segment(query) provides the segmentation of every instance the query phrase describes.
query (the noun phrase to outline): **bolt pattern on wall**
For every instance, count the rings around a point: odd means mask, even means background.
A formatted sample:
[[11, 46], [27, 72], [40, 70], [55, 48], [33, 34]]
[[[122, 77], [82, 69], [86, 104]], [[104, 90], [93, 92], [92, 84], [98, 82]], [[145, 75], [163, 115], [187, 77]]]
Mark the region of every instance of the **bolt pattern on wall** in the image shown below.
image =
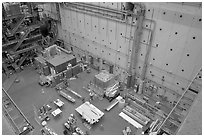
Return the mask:
[[[147, 73], [147, 78], [152, 80], [178, 92], [182, 94], [189, 83], [195, 74], [197, 70], [201, 69], [201, 54], [202, 56], [201, 49], [201, 19], [199, 22], [199, 14], [194, 15], [185, 12], [185, 10], [181, 12], [177, 12], [172, 10], [168, 10], [161, 7], [154, 9], [155, 13], [156, 26], [154, 35], [153, 46], [156, 46], [151, 51], [151, 56], [149, 59], [149, 65]], [[189, 55], [192, 54], [192, 56]], [[199, 24], [200, 21], [200, 26]]]
[[[201, 66], [202, 54], [201, 48], [202, 24], [201, 9], [198, 7], [190, 7], [179, 4], [174, 5], [167, 3], [144, 3], [146, 6], [145, 19], [143, 25], [143, 30], [141, 39], [140, 50], [138, 51], [136, 71], [139, 77], [141, 75], [148, 47], [151, 46], [151, 50], [149, 59], [147, 63], [147, 69], [146, 78], [159, 84], [162, 88], [166, 87], [175, 91], [180, 94], [182, 94], [187, 86]], [[129, 57], [130, 53], [132, 53], [131, 49], [133, 42], [135, 27], [127, 24], [114, 21], [69, 10], [68, 9], [60, 8], [62, 27], [62, 31], [63, 35], [60, 36], [69, 44], [94, 55], [102, 58], [115, 65], [114, 71], [119, 73], [120, 69], [127, 71], [127, 67], [130, 62]], [[117, 3], [102, 2], [98, 3], [89, 3], [91, 4], [121, 10], [124, 3]], [[133, 22], [134, 26], [137, 22], [136, 18]], [[150, 38], [152, 35], [152, 43], [150, 43]]]
[[[118, 65], [124, 69], [127, 69], [127, 65], [126, 61], [128, 56], [127, 50], [130, 43], [125, 37], [130, 37], [130, 31], [129, 29], [128, 33], [126, 29], [128, 25], [109, 20], [92, 16], [85, 14], [80, 13], [66, 9], [64, 9], [65, 17], [61, 18], [66, 18], [66, 22], [62, 22], [63, 29], [67, 30], [69, 32], [73, 34], [69, 36], [71, 37], [70, 42], [73, 45], [88, 51], [92, 53], [97, 56], [100, 56], [113, 64], [114, 64]], [[118, 28], [122, 28], [121, 31], [116, 29]]]

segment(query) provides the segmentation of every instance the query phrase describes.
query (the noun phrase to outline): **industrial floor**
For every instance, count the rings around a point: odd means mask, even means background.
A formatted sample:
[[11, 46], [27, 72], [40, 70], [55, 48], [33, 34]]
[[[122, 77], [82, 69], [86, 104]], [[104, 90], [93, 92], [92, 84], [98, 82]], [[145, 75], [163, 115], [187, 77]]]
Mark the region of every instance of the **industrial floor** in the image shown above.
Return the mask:
[[[80, 116], [75, 112], [75, 108], [76, 108], [82, 104], [82, 100], [75, 98], [77, 103], [73, 104], [64, 99], [65, 98], [60, 97], [54, 88], [50, 88], [42, 87], [38, 84], [39, 75], [34, 68], [31, 66], [24, 69], [24, 70], [19, 73], [11, 75], [7, 80], [3, 75], [2, 79], [4, 88], [8, 93], [30, 122], [34, 129], [31, 134], [37, 135], [41, 134], [40, 130], [42, 127], [35, 119], [34, 110], [34, 106], [39, 107], [45, 104], [49, 104], [54, 110], [56, 107], [53, 103], [53, 101], [59, 98], [61, 100], [65, 103], [62, 110], [62, 115], [58, 118], [54, 118], [50, 115], [51, 120], [48, 122], [48, 126], [52, 128], [57, 134], [63, 134], [64, 127], [63, 125], [66, 121], [72, 112], [77, 118], [77, 124], [84, 132], [87, 131], [93, 135], [122, 135], [122, 130], [127, 126], [129, 126], [133, 132], [133, 134], [139, 134], [134, 127], [117, 115], [121, 112], [121, 109], [117, 106], [108, 112], [103, 110], [110, 104], [108, 100], [104, 99], [102, 100], [96, 99], [90, 102], [105, 113], [104, 117], [90, 130], [82, 124]], [[200, 127], [202, 121], [200, 120], [202, 116], [197, 116], [197, 114], [200, 114], [202, 101], [201, 96], [195, 103], [192, 109], [184, 123], [185, 123], [181, 128], [177, 134], [186, 134], [184, 135], [193, 134], [202, 134], [202, 127]], [[77, 92], [88, 100], [89, 100], [89, 93], [81, 88], [87, 85], [93, 78], [98, 72], [93, 69], [90, 74], [84, 72], [80, 73], [78, 78], [70, 81], [70, 88]], [[21, 81], [18, 83], [13, 82], [16, 78]], [[2, 125], [6, 119], [3, 116]], [[191, 128], [192, 126], [193, 124], [199, 126], [193, 126], [196, 128]], [[154, 101], [150, 101], [150, 104], [154, 104]], [[10, 132], [5, 132], [2, 134], [8, 134]], [[100, 127], [101, 124], [103, 124], [103, 128]], [[168, 110], [169, 109], [163, 109], [163, 111]], [[5, 129], [4, 131], [8, 131], [10, 130]], [[198, 111], [198, 113], [192, 113]], [[12, 132], [9, 134], [14, 134]], [[126, 91], [122, 91], [125, 93]]]
[[[48, 126], [52, 129], [58, 134], [63, 134], [64, 127], [63, 125], [66, 121], [71, 113], [75, 114], [77, 117], [77, 124], [84, 132], [87, 131], [93, 135], [122, 135], [122, 131], [126, 126], [130, 127], [134, 134], [137, 134], [135, 128], [123, 119], [118, 115], [121, 111], [119, 107], [117, 106], [107, 113], [104, 109], [110, 104], [108, 100], [104, 99], [102, 100], [96, 99], [90, 102], [106, 114], [104, 116], [91, 130], [84, 126], [79, 115], [75, 112], [75, 108], [76, 108], [82, 104], [82, 100], [76, 99], [76, 104], [73, 104], [64, 99], [65, 98], [60, 97], [54, 88], [41, 87], [38, 83], [39, 78], [39, 74], [32, 67], [28, 67], [19, 73], [13, 74], [10, 78], [5, 80], [2, 86], [6, 89], [11, 88], [7, 92], [11, 97], [27, 118], [34, 127], [32, 134], [38, 135], [41, 134], [40, 130], [43, 126], [39, 125], [35, 119], [34, 110], [34, 106], [41, 107], [44, 103], [51, 105], [54, 110], [57, 107], [53, 105], [53, 100], [60, 99], [65, 103], [62, 110], [62, 115], [58, 118], [54, 118], [50, 115], [51, 119], [48, 123]], [[88, 92], [81, 88], [86, 85], [94, 76], [97, 72], [95, 70], [91, 70], [93, 71], [89, 74], [85, 72], [82, 72], [77, 79], [70, 81], [70, 88], [77, 92], [83, 96], [88, 100]], [[11, 82], [17, 77], [20, 81], [19, 83], [15, 83]], [[100, 124], [103, 124], [103, 128], [101, 128]]]

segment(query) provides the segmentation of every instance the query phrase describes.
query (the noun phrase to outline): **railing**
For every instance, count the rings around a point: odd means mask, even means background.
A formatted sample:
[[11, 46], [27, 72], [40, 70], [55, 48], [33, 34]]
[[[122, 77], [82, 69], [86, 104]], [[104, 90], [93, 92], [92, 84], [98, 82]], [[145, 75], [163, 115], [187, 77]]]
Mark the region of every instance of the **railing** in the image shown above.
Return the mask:
[[[7, 117], [8, 118], [11, 125], [15, 131], [16, 134], [25, 134], [31, 131], [33, 128], [28, 120], [18, 107], [9, 95], [3, 87], [2, 89], [3, 93], [2, 95], [3, 99], [6, 99], [1, 101], [5, 101], [2, 104], [3, 107], [2, 107], [5, 113], [5, 117], [6, 115]], [[16, 119], [21, 117], [23, 119], [21, 123], [19, 125], [16, 120]], [[16, 112], [14, 116], [10, 115], [11, 111]], [[6, 107], [11, 106], [8, 108]], [[27, 129], [24, 129], [25, 128]]]

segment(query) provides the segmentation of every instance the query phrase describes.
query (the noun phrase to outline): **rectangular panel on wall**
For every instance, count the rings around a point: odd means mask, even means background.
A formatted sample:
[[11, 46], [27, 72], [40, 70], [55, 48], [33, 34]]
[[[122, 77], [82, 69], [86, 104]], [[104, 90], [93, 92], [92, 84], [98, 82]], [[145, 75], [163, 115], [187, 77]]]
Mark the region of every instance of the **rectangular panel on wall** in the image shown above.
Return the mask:
[[69, 33], [65, 30], [62, 29], [62, 41], [63, 39], [65, 43], [69, 43]]
[[65, 16], [66, 20], [65, 18], [66, 23], [65, 21], [66, 27], [65, 26], [66, 30], [70, 30], [68, 31], [72, 32], [72, 26], [71, 28], [72, 24], [72, 19], [71, 14], [71, 10], [66, 9], [65, 12]]
[[170, 23], [174, 23], [175, 15], [175, 11], [170, 10], [166, 9], [162, 9], [162, 7], [159, 12], [158, 19], [158, 20], [162, 20]]
[[148, 19], [152, 19], [154, 15], [155, 11], [153, 7], [147, 6], [145, 14], [145, 18]]
[[130, 44], [131, 46], [132, 42], [133, 41], [127, 41], [123, 43], [117, 42], [117, 51], [121, 52], [123, 54], [127, 54], [127, 52]]
[[99, 26], [98, 17], [92, 16], [91, 25], [92, 23], [92, 31], [90, 35], [92, 40], [98, 42], [96, 43], [100, 43], [100, 39], [99, 36], [100, 38], [99, 33]]
[[114, 50], [110, 50], [107, 48], [102, 48], [101, 51], [103, 58], [108, 61], [114, 64], [115, 62], [116, 56], [116, 52], [112, 51]]
[[152, 62], [152, 65], [157, 67], [161, 67], [161, 66], [165, 61], [164, 59], [168, 49], [167, 47], [168, 43], [169, 36], [171, 32], [172, 23], [171, 23], [164, 21], [157, 20], [157, 24], [155, 30], [155, 32], [153, 34], [154, 38], [152, 42], [152, 47], [150, 55], [150, 62]]
[[74, 28], [72, 29], [74, 33], [77, 33], [78, 28], [78, 24], [76, 16], [76, 13], [77, 15], [76, 11], [71, 11], [72, 22], [72, 26], [70, 26]]
[[114, 21], [108, 20], [108, 36], [109, 40], [115, 40], [116, 38], [116, 28], [117, 30], [116, 26], [116, 22]]
[[115, 60], [116, 64], [120, 66], [121, 68], [126, 69], [127, 69], [127, 57], [120, 54], [116, 54], [116, 59]]
[[75, 22], [77, 27], [76, 30], [77, 35], [81, 36], [81, 30], [79, 28], [81, 24], [80, 19], [81, 21], [81, 16], [80, 15], [81, 13], [80, 12], [76, 12], [76, 22]]
[[78, 25], [79, 34], [81, 37], [85, 37], [85, 31], [84, 24], [85, 26], [84, 19], [84, 14], [78, 12], [77, 15], [78, 15], [78, 19], [79, 27]]
[[162, 81], [163, 75], [164, 77], [165, 72], [164, 72], [161, 70], [155, 67], [151, 66], [149, 66], [147, 70], [147, 75], [148, 79], [149, 79], [156, 82], [157, 83], [163, 85], [164, 81]]
[[137, 75], [141, 76], [140, 75], [142, 74], [142, 70], [144, 65], [144, 61], [140, 60], [139, 59], [136, 65], [136, 71]]
[[91, 16], [90, 15], [86, 15], [85, 13], [85, 20], [84, 25], [85, 23], [84, 27], [85, 25], [85, 37], [89, 39], [91, 39], [91, 35], [90, 37], [91, 33]]
[[[167, 55], [165, 61], [166, 61], [165, 64], [163, 64], [165, 70], [172, 72], [173, 74], [176, 72], [173, 72], [179, 68], [177, 67], [180, 63], [179, 57], [180, 59], [186, 44], [187, 36], [189, 35], [190, 31], [189, 27], [192, 22], [192, 17], [190, 16], [185, 16], [181, 14], [183, 13], [175, 13], [175, 18], [174, 22], [175, 22], [173, 26], [172, 27], [172, 31], [170, 34], [170, 38], [169, 36]], [[188, 24], [187, 24], [183, 22], [188, 22]]]
[[174, 86], [174, 90], [173, 88], [174, 91], [179, 90], [181, 90], [181, 88], [180, 88], [176, 85], [174, 83], [174, 76], [166, 72], [163, 72], [163, 74], [162, 78], [164, 79], [163, 86], [167, 87], [168, 88], [173, 89], [170, 87]]
[[107, 35], [107, 20], [103, 18], [100, 18], [99, 21], [100, 27], [99, 31], [100, 29], [99, 35], [101, 40], [101, 44], [103, 45], [107, 45], [108, 44]]
[[165, 62], [163, 62], [162, 67], [165, 70], [169, 72], [176, 73], [173, 71], [177, 70], [177, 66], [178, 66], [180, 61], [179, 59], [182, 54], [183, 50], [184, 50], [186, 41], [186, 37], [182, 37], [189, 33], [189, 29], [185, 27], [180, 25], [177, 25], [173, 27], [172, 32], [170, 35], [168, 42], [168, 46], [166, 52], [167, 53], [165, 57], [164, 56]]
[[86, 51], [87, 49], [86, 50], [87, 46], [88, 45], [86, 45], [84, 40], [81, 38], [79, 38], [79, 43], [81, 50]]
[[100, 56], [101, 52], [101, 47], [97, 44], [94, 42], [90, 42], [90, 44], [92, 48], [91, 50], [94, 55], [96, 56]]
[[81, 44], [81, 48], [86, 51], [89, 51], [89, 46], [90, 48], [89, 43], [90, 42], [86, 42], [88, 41], [82, 39], [81, 41], [82, 43]]
[[106, 53], [108, 54], [106, 56], [108, 57], [106, 57], [108, 61], [114, 64], [115, 62], [116, 56], [116, 52], [112, 51], [107, 51]]
[[61, 24], [57, 24], [58, 32], [58, 37], [59, 39], [63, 39], [64, 35]]
[[65, 10], [62, 8], [60, 8], [60, 15], [62, 28], [63, 30], [65, 27], [65, 21], [66, 19], [65, 14]]
[[72, 45], [76, 46], [76, 42], [77, 44], [76, 39], [74, 34], [73, 32], [70, 36], [70, 41]]
[[107, 6], [108, 7], [113, 9], [117, 9], [117, 2], [106, 2]]
[[145, 44], [149, 44], [151, 33], [149, 30], [143, 29], [141, 37], [141, 41], [140, 42]]
[[77, 36], [75, 37], [76, 41], [76, 45], [75, 46], [79, 48], [81, 48], [81, 43], [80, 45], [81, 41], [80, 37]]
[[[201, 61], [202, 52], [202, 46], [199, 45], [202, 45], [202, 34], [201, 30], [200, 30], [196, 28], [191, 28], [189, 31], [187, 38], [187, 40], [185, 44], [185, 48], [183, 52], [182, 53], [179, 65], [177, 71], [175, 73], [178, 75], [183, 77], [187, 79], [191, 79], [195, 76], [197, 72], [200, 68], [195, 69], [195, 62]], [[194, 20], [195, 22], [197, 21], [195, 20]], [[201, 68], [201, 63], [200, 66]]]
[[179, 77], [175, 77], [173, 81], [173, 85], [171, 88], [172, 89], [173, 86], [176, 87], [177, 89], [175, 91], [180, 94], [182, 94], [190, 82], [186, 79], [184, 79]]
[[90, 41], [86, 41], [87, 45], [87, 49], [86, 50], [91, 53], [95, 55], [93, 52], [93, 48], [94, 48]]
[[126, 25], [126, 30], [125, 34], [126, 40], [127, 42], [129, 39], [133, 39], [134, 37], [134, 30], [135, 26], [130, 25]]
[[128, 44], [124, 42], [126, 42], [126, 24], [124, 23], [120, 23], [118, 21], [116, 27], [117, 25], [117, 31], [116, 35], [119, 46], [120, 47], [121, 45], [121, 49], [126, 49], [126, 44]]
[[170, 89], [177, 92], [177, 93], [181, 95], [181, 94], [185, 91], [181, 89], [186, 87], [188, 82], [187, 81], [182, 79], [182, 78], [177, 77], [174, 75], [168, 74], [167, 72], [160, 70], [158, 69], [160, 68], [156, 68], [152, 66], [150, 67], [148, 67], [147, 72], [147, 78], [152, 80], [153, 81], [154, 81], [159, 84], [161, 84], [161, 85]]
[[109, 42], [107, 46], [113, 50], [116, 51], [117, 50], [116, 45], [117, 47], [117, 41], [113, 39], [109, 39]]

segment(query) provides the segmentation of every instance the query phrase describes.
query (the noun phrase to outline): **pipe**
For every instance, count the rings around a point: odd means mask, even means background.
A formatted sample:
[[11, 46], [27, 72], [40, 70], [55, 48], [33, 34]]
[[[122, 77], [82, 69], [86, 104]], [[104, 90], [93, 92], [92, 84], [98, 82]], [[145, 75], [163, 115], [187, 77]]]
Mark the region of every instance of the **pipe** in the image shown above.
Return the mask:
[[[83, 6], [84, 7], [85, 6], [91, 8], [93, 8], [97, 10], [101, 10], [109, 12], [113, 12], [113, 13], [125, 15], [123, 14], [129, 14], [137, 17], [139, 15], [132, 12], [123, 10], [117, 10], [106, 7], [103, 7], [96, 5], [84, 3], [81, 4], [77, 3], [71, 3], [69, 4], [74, 4], [79, 6]], [[135, 5], [140, 5], [136, 3]]]
[[[20, 41], [19, 39], [17, 40], [9, 41], [11, 42], [7, 43], [2, 45], [2, 48], [6, 48], [8, 46], [16, 43]], [[27, 38], [24, 39], [25, 41], [35, 39], [33, 38], [37, 38], [41, 36], [41, 34], [40, 34]]]
[[83, 3], [82, 4], [78, 3], [72, 3], [68, 2], [69, 4], [73, 4], [77, 6], [87, 7], [90, 8], [98, 10], [101, 10], [114, 13], [119, 14], [125, 14], [125, 13], [120, 11], [108, 8], [103, 7], [96, 5], [89, 4]]
[[[155, 23], [154, 26], [153, 31], [151, 31], [150, 37], [150, 41], [149, 45], [151, 46], [148, 46], [147, 52], [145, 56], [145, 59], [142, 71], [142, 74], [141, 77], [142, 75], [141, 79], [144, 80], [145, 78], [145, 77], [147, 70], [147, 64], [149, 59], [149, 55], [151, 50], [151, 47], [153, 39], [153, 33], [155, 29]], [[152, 14], [153, 16], [154, 13], [154, 9]], [[152, 24], [152, 22], [150, 25], [150, 29]]]
[[137, 57], [140, 46], [140, 43], [142, 31], [143, 22], [145, 13], [145, 8], [143, 4], [141, 7], [140, 5], [141, 11], [141, 13], [139, 17], [138, 21], [136, 25], [136, 28], [134, 34], [134, 39], [132, 49], [132, 53], [130, 59], [131, 57], [129, 69], [128, 71], [131, 76], [132, 76], [131, 79], [131, 86], [132, 88], [135, 82], [136, 69], [135, 69], [136, 67], [138, 58]]
[[[94, 14], [92, 14], [85, 12], [82, 13], [93, 15], [91, 16], [98, 16], [95, 14], [99, 14], [104, 15], [104, 13], [99, 12], [95, 12], [92, 10], [85, 9], [85, 6], [83, 6], [83, 8], [76, 7], [79, 5], [77, 4], [70, 3], [69, 6], [72, 7], [73, 7], [79, 10], [83, 10], [79, 12], [86, 11], [88, 11], [92, 13], [96, 13]], [[109, 19], [119, 22], [125, 23], [129, 25], [133, 25], [132, 26], [134, 25], [131, 23], [126, 22], [125, 20], [117, 19], [117, 16], [115, 16], [116, 18], [115, 20], [112, 15], [110, 15], [106, 14], [111, 17], [101, 16], [97, 15], [100, 17]], [[141, 13], [140, 12], [137, 14], [126, 12], [129, 14], [136, 16], [136, 19]], [[64, 4], [66, 7], [67, 9], [68, 7], [67, 3], [64, 3]], [[141, 5], [139, 4], [134, 4], [137, 5]], [[117, 12], [119, 11], [117, 10], [116, 10]], [[77, 6], [74, 6], [75, 5]]]
[[[119, 22], [125, 23], [125, 21], [123, 20], [118, 19], [105, 16], [104, 15], [103, 17], [104, 13], [97, 12], [93, 12], [92, 10], [87, 10], [79, 8], [75, 6], [71, 6], [70, 4], [70, 7], [72, 7], [76, 9], [81, 10], [81, 11], [74, 10], [70, 8], [66, 5], [65, 6], [67, 7], [64, 7], [74, 11], [79, 12], [80, 12], [94, 16], [99, 16], [99, 17], [108, 19], [113, 20]], [[86, 11], [91, 12], [91, 13], [83, 12]], [[102, 14], [100, 15], [96, 15], [96, 14]], [[93, 13], [97, 13], [95, 14], [94, 14]]]

